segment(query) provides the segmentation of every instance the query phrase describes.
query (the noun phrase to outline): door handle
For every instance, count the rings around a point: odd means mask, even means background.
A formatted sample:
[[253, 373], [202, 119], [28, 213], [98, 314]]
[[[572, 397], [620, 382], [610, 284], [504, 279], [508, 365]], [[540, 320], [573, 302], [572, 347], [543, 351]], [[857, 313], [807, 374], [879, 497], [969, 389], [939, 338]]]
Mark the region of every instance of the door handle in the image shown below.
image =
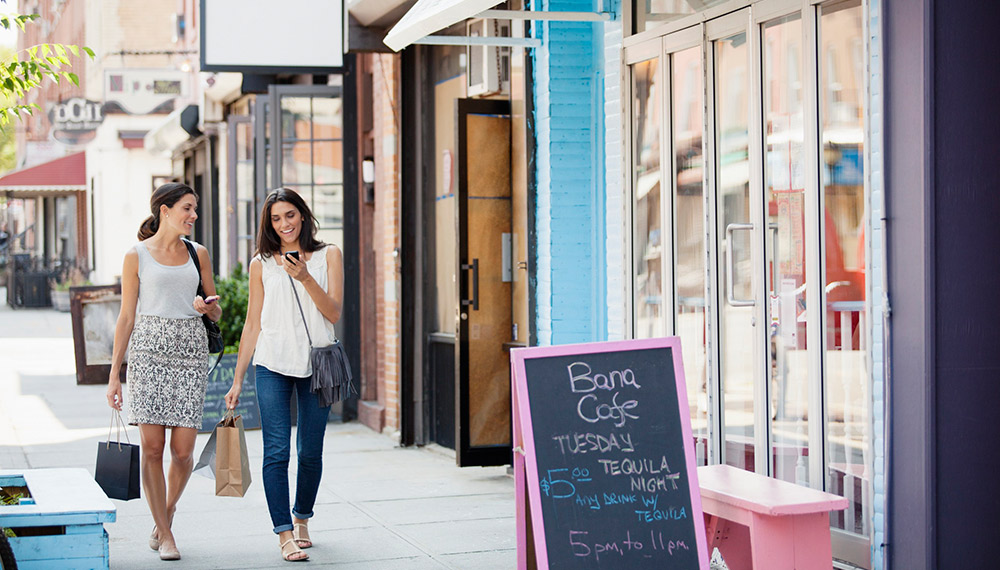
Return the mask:
[[461, 264], [461, 270], [472, 270], [472, 299], [463, 299], [460, 303], [464, 306], [471, 305], [473, 310], [479, 311], [479, 275], [478, 258], [474, 258], [471, 264]]
[[767, 225], [772, 243], [772, 250], [770, 263], [766, 265], [770, 268], [770, 291], [773, 293], [777, 286], [774, 283], [778, 273], [774, 268], [780, 263], [779, 246], [779, 224], [771, 222]]
[[755, 306], [755, 300], [750, 300], [736, 299], [734, 291], [734, 272], [735, 264], [733, 260], [733, 235], [735, 231], [752, 231], [754, 226], [748, 223], [733, 223], [728, 225], [726, 229], [727, 243], [727, 274], [726, 278], [727, 286], [727, 300], [730, 306], [739, 307]]

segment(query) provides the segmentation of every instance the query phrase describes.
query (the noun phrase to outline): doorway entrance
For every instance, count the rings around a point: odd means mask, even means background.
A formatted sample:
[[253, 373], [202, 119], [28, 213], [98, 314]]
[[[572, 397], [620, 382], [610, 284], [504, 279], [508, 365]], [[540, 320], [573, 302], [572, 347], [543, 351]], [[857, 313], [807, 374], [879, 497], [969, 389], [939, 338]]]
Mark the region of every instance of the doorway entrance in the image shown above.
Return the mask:
[[457, 103], [458, 148], [457, 229], [458, 292], [456, 310], [457, 348], [456, 377], [458, 381], [457, 422], [458, 435], [457, 460], [459, 466], [486, 465], [502, 465], [511, 463], [511, 417], [510, 368], [507, 343], [512, 340], [511, 288], [512, 284], [511, 201], [511, 135], [510, 102], [502, 100], [459, 99]]
[[[357, 192], [344, 192], [356, 183], [357, 169], [344, 166], [359, 164], [354, 137], [345, 136], [345, 132], [352, 132], [355, 106], [353, 91], [343, 89], [343, 76], [331, 75], [328, 85], [269, 85], [267, 95], [255, 98], [252, 149], [255, 181], [253, 197], [246, 196], [245, 207], [254, 209], [254, 218], [259, 218], [261, 206], [269, 191], [279, 187], [289, 188], [298, 193], [310, 207], [318, 225], [317, 238], [325, 243], [337, 245], [343, 253], [345, 302], [340, 320], [335, 325], [337, 337], [343, 340], [349, 361], [356, 366], [360, 361], [358, 299], [358, 219]], [[357, 416], [357, 396], [352, 396], [335, 405], [331, 417], [346, 421]]]
[[511, 237], [511, 126], [509, 101], [456, 98], [449, 100], [452, 110], [447, 116], [440, 112], [434, 121], [453, 137], [437, 136], [439, 189], [434, 205], [434, 248], [429, 257], [434, 260], [434, 303], [438, 329], [428, 334], [428, 410], [431, 441], [455, 450], [458, 466], [504, 465], [511, 462], [511, 412], [508, 350], [512, 339], [512, 315], [513, 247]]

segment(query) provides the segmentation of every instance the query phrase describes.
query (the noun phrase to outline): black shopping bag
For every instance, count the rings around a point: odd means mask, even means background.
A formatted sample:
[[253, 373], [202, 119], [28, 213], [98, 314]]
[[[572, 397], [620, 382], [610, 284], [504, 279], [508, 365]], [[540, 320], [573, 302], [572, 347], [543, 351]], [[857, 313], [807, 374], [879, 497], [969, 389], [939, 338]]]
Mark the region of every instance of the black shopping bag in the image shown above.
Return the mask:
[[113, 414], [112, 427], [116, 419], [119, 426], [117, 441], [111, 441], [110, 428], [108, 441], [99, 443], [95, 471], [95, 479], [109, 498], [124, 500], [128, 500], [140, 498], [140, 455], [139, 446], [120, 442], [123, 423], [117, 410]]

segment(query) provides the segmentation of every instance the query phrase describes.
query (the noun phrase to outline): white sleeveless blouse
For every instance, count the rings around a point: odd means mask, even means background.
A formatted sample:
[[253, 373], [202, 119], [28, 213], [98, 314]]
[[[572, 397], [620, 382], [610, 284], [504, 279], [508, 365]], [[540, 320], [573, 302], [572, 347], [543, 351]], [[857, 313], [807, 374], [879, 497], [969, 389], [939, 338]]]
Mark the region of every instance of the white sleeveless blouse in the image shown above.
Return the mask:
[[[253, 364], [262, 366], [274, 372], [294, 377], [309, 377], [312, 373], [310, 358], [310, 346], [288, 274], [276, 262], [274, 257], [264, 258], [258, 255], [254, 258], [261, 260], [264, 297], [261, 312], [261, 329], [255, 349]], [[328, 346], [336, 342], [336, 335], [333, 324], [324, 317], [299, 281], [292, 279], [304, 312], [309, 332], [316, 347]], [[327, 256], [325, 247], [314, 252], [306, 263], [306, 269], [324, 291], [328, 291]]]

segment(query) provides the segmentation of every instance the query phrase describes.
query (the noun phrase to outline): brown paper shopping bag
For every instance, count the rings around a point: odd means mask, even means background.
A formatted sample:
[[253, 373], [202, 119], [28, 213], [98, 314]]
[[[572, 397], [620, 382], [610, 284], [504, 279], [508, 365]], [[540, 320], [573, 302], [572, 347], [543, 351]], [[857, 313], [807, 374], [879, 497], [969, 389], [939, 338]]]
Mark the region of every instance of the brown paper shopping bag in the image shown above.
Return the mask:
[[247, 446], [242, 419], [240, 415], [233, 416], [231, 409], [215, 428], [216, 436], [216, 460], [215, 464], [216, 496], [229, 496], [240, 497], [244, 496], [251, 482]]

